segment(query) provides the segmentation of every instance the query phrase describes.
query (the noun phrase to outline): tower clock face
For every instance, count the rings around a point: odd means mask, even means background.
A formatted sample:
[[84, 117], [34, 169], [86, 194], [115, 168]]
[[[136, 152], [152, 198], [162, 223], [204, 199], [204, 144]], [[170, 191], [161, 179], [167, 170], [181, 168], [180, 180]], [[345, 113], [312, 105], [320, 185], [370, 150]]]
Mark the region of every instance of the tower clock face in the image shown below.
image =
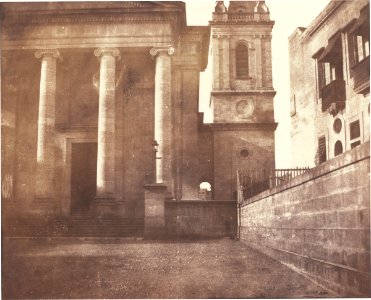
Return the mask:
[[251, 116], [254, 110], [254, 105], [252, 100], [242, 100], [236, 103], [236, 111], [239, 117], [242, 118], [247, 118]]

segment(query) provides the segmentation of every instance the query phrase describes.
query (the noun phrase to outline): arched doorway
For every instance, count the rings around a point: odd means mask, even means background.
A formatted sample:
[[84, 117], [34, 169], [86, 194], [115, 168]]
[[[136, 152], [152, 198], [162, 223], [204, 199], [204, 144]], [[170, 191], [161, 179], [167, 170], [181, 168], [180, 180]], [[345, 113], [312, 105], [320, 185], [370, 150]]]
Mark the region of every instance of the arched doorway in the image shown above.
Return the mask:
[[210, 182], [204, 181], [199, 184], [199, 194], [198, 198], [201, 200], [211, 200], [211, 192], [212, 190]]

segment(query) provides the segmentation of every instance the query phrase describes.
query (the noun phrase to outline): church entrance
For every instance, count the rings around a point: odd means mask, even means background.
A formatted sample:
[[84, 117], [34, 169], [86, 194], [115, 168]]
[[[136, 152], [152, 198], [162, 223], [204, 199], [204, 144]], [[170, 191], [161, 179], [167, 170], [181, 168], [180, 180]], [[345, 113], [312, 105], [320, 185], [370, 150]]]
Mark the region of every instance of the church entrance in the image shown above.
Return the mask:
[[93, 201], [96, 194], [96, 183], [97, 161], [97, 143], [72, 143], [71, 160], [71, 214], [84, 213], [89, 210], [91, 202]]

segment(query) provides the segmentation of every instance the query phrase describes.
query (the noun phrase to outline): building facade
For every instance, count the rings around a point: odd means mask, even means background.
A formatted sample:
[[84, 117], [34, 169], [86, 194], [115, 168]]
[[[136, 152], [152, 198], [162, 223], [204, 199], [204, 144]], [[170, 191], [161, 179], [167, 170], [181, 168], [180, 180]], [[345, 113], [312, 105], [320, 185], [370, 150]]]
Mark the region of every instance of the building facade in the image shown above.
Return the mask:
[[[156, 226], [163, 221], [165, 199], [182, 200], [199, 200], [199, 183], [209, 181], [212, 186], [212, 199], [233, 200], [236, 169], [240, 164], [274, 166], [274, 140], [273, 97], [270, 43], [273, 22], [269, 20], [269, 11], [263, 1], [254, 1], [243, 4], [232, 1], [228, 10], [220, 0], [217, 5], [210, 26], [186, 26], [185, 4], [181, 2], [125, 2], [3, 3], [1, 7], [2, 19], [2, 192], [3, 206], [7, 214], [31, 214], [71, 216], [75, 214], [112, 215], [125, 217], [146, 218]], [[202, 124], [202, 114], [198, 113], [199, 93], [199, 74], [206, 68], [210, 50], [214, 66], [212, 100], [214, 111], [214, 124]]]
[[291, 36], [289, 41], [291, 96], [291, 138], [292, 166], [311, 167], [334, 157], [369, 140], [370, 136], [369, 66], [369, 1], [331, 1], [327, 6], [307, 28], [298, 28]]

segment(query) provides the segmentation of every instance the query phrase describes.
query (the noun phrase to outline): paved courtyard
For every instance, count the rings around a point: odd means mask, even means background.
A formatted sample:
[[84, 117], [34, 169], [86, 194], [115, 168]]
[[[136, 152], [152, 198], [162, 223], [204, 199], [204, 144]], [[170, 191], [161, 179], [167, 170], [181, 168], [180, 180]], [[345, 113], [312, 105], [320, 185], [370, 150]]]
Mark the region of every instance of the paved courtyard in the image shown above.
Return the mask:
[[239, 242], [228, 239], [201, 241], [164, 242], [139, 240], [65, 239], [3, 239], [2, 281], [4, 299], [15, 298], [304, 298], [327, 297], [331, 296], [319, 287], [277, 262]]

